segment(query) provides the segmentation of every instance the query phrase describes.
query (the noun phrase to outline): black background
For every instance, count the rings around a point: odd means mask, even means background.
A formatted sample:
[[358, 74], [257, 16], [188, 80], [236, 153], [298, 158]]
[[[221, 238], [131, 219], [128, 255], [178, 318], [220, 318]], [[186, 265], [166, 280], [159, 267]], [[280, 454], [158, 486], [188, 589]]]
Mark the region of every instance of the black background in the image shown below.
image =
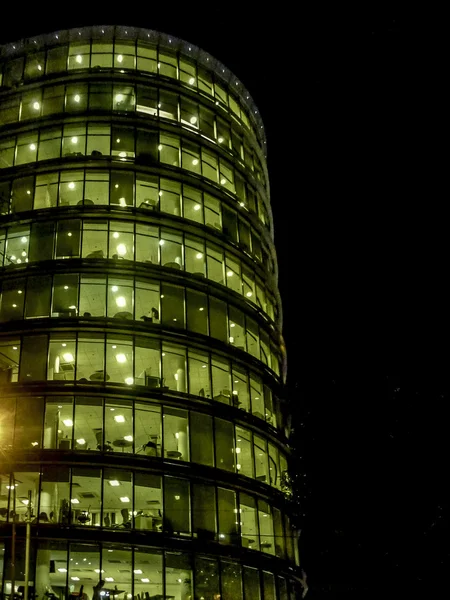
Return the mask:
[[413, 157], [421, 126], [421, 113], [428, 68], [424, 25], [405, 12], [365, 8], [366, 12], [292, 3], [186, 3], [104, 4], [96, 10], [93, 3], [77, 2], [22, 9], [9, 7], [0, 24], [0, 43], [69, 27], [97, 24], [136, 25], [169, 33], [200, 46], [226, 64], [248, 88], [260, 110], [266, 128], [272, 203], [284, 315], [284, 334], [288, 351], [288, 393], [293, 405], [294, 445], [300, 468], [295, 484], [302, 515], [302, 559], [308, 578], [310, 599], [429, 597], [445, 588], [449, 568], [447, 472], [445, 460], [447, 425], [443, 408], [449, 400], [444, 376], [380, 376], [379, 371], [404, 370], [402, 344], [417, 329], [418, 316], [411, 308], [424, 286], [417, 272], [424, 268], [424, 238], [417, 223], [426, 216], [419, 210], [421, 179]]

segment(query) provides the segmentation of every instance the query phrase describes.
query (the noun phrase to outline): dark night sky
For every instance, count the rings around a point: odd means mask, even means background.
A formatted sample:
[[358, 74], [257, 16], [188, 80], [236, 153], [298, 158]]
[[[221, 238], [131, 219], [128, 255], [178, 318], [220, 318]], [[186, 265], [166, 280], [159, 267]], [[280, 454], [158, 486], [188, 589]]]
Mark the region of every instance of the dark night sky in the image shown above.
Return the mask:
[[441, 408], [449, 398], [445, 378], [377, 375], [375, 365], [399, 361], [400, 326], [405, 320], [401, 288], [418, 250], [402, 247], [415, 239], [405, 220], [411, 176], [406, 169], [411, 123], [416, 123], [411, 105], [421, 88], [423, 38], [404, 16], [391, 11], [344, 12], [323, 7], [293, 9], [281, 2], [277, 15], [255, 2], [231, 3], [238, 18], [222, 6], [207, 4], [203, 14], [197, 2], [180, 9], [175, 2], [164, 10], [151, 3], [140, 15], [108, 7], [108, 14], [85, 9], [93, 3], [75, 2], [68, 17], [58, 10], [39, 8], [23, 22], [21, 5], [11, 11], [15, 25], [5, 18], [0, 24], [0, 42], [73, 26], [114, 23], [141, 26], [164, 31], [197, 44], [225, 63], [246, 85], [259, 108], [266, 126], [271, 189], [289, 365], [288, 388], [294, 405], [295, 444], [306, 474], [298, 488], [304, 500], [303, 554], [311, 588], [308, 598], [406, 598], [408, 593], [426, 598], [443, 587], [450, 555], [442, 540], [448, 535], [449, 503], [444, 491], [445, 420]]

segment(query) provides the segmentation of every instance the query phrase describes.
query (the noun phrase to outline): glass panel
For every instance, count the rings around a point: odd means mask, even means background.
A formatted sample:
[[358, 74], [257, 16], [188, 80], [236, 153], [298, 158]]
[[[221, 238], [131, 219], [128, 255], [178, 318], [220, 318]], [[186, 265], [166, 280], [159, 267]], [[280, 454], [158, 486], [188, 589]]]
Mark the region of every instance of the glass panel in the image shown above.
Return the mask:
[[248, 378], [247, 373], [234, 365], [233, 366], [233, 372], [232, 376], [233, 386], [233, 404], [242, 410], [249, 411], [250, 406], [248, 386]]
[[20, 340], [9, 339], [11, 340], [0, 340], [0, 383], [5, 384], [12, 382], [16, 382], [18, 379], [19, 366], [20, 348]]
[[29, 397], [21, 398], [17, 398], [15, 427], [14, 432], [14, 447], [29, 450], [33, 448], [42, 448], [42, 439], [44, 416], [44, 398], [38, 397]]
[[106, 315], [106, 278], [88, 275], [81, 275], [80, 294], [80, 304], [79, 315], [85, 317], [98, 316], [102, 317]]
[[108, 194], [109, 192], [109, 173], [94, 172], [86, 171], [86, 178], [84, 194], [84, 205], [99, 204], [108, 204], [109, 198]]
[[265, 483], [269, 483], [268, 471], [268, 459], [266, 441], [262, 438], [254, 434], [254, 451], [255, 455], [256, 475], [256, 479]]
[[198, 190], [197, 190], [185, 185], [183, 188], [184, 216], [186, 219], [190, 219], [199, 223], [203, 223], [204, 222], [202, 193]]
[[160, 291], [158, 283], [149, 283], [137, 280], [136, 282], [135, 303], [135, 319], [141, 319], [148, 323], [154, 323], [156, 324], [160, 322], [159, 316], [160, 312]]
[[195, 597], [199, 598], [203, 597], [209, 599], [220, 598], [219, 581], [219, 572], [217, 559], [207, 559], [196, 557], [195, 562]]
[[161, 376], [161, 357], [160, 344], [159, 340], [140, 338], [136, 338], [135, 353], [135, 384], [153, 388], [162, 387]]
[[221, 600], [242, 600], [243, 596], [242, 595], [243, 591], [242, 586], [242, 566], [238, 563], [221, 560], [221, 573], [222, 593]]
[[23, 212], [32, 208], [32, 191], [34, 187], [34, 177], [32, 176], [20, 178], [13, 181], [11, 196], [11, 212]]
[[192, 515], [192, 529], [195, 537], [206, 541], [215, 539], [216, 529], [216, 506], [215, 487], [211, 485], [192, 483], [193, 504]]
[[[81, 228], [81, 220], [66, 220], [64, 221], [59, 221], [57, 225], [56, 248], [56, 258], [75, 258], [80, 256]], [[50, 240], [50, 236], [53, 232], [53, 224], [51, 224], [47, 236], [47, 244], [49, 253], [53, 251], [53, 235]], [[47, 233], [33, 229], [33, 234], [36, 233], [36, 236], [32, 235], [32, 240], [35, 236], [37, 240], [40, 233]]]
[[236, 493], [232, 490], [225, 489], [219, 487], [217, 491], [218, 497], [218, 520], [219, 542], [226, 544], [238, 544], [239, 537], [238, 533], [239, 527], [238, 511], [236, 501]]
[[118, 337], [108, 337], [106, 347], [106, 380], [132, 385], [134, 383], [133, 372], [133, 347], [132, 342], [127, 338]]
[[111, 451], [111, 446], [103, 441], [103, 398], [80, 397], [75, 399], [74, 440], [75, 448], [79, 450], [92, 450]]
[[264, 600], [276, 600], [276, 595], [275, 586], [274, 575], [265, 571], [262, 572], [263, 578]]
[[91, 258], [95, 259], [104, 258], [107, 256], [107, 222], [91, 221], [83, 221], [83, 249], [82, 254], [83, 258]]
[[163, 560], [162, 553], [154, 550], [135, 550], [134, 555], [134, 594], [136, 598], [157, 598], [159, 597], [164, 598], [163, 593]]
[[165, 582], [166, 596], [171, 597], [175, 600], [186, 600], [192, 597], [192, 572], [191, 555], [186, 553], [182, 554], [167, 552], [165, 558], [165, 563], [166, 567], [165, 574], [166, 578]]
[[174, 327], [185, 328], [184, 288], [168, 284], [161, 283], [161, 311], [162, 324]]
[[118, 279], [110, 277], [108, 281], [108, 294], [107, 301], [108, 311], [107, 316], [122, 319], [133, 319], [133, 294], [134, 290], [133, 283], [133, 279]]
[[175, 216], [180, 216], [181, 214], [180, 202], [181, 198], [181, 183], [165, 179], [161, 179], [160, 186], [161, 188], [159, 192], [160, 204], [160, 210]]
[[124, 452], [133, 453], [133, 414], [131, 401], [121, 400], [111, 400], [105, 401], [105, 436], [106, 444], [112, 445], [114, 452]]
[[76, 354], [75, 345], [75, 335], [70, 336], [66, 334], [53, 334], [50, 339], [48, 363], [48, 368], [47, 379], [57, 381], [73, 380], [75, 371], [75, 358]]
[[205, 277], [205, 254], [204, 243], [203, 241], [187, 237], [185, 243], [185, 256], [186, 270], [201, 277]]
[[275, 547], [275, 553], [277, 557], [284, 559], [286, 558], [286, 551], [285, 544], [284, 529], [282, 515], [279, 509], [273, 508], [274, 531]]
[[262, 551], [271, 554], [275, 554], [274, 543], [273, 521], [271, 509], [268, 503], [259, 499], [258, 502], [258, 511], [260, 535], [260, 545]]
[[34, 208], [36, 209], [53, 207], [57, 205], [58, 187], [58, 174], [46, 174], [36, 176], [36, 185], [34, 201]]
[[101, 488], [102, 484], [101, 475], [101, 471], [99, 468], [77, 467], [72, 469], [71, 502], [71, 524], [79, 526], [101, 526]]
[[188, 289], [186, 290], [187, 310], [187, 326], [189, 330], [199, 334], [208, 335], [208, 303], [206, 294]]
[[55, 275], [53, 279], [53, 294], [51, 316], [54, 317], [64, 317], [77, 316], [78, 312], [78, 275], [68, 274], [63, 274], [61, 275]]
[[164, 521], [163, 528], [166, 533], [172, 534], [185, 535], [190, 534], [190, 488], [189, 481], [168, 477], [164, 477]]
[[213, 399], [226, 404], [230, 404], [231, 394], [230, 365], [227, 360], [216, 357], [212, 357], [212, 369], [213, 391]]
[[136, 403], [135, 408], [135, 447], [137, 453], [143, 453], [149, 457], [161, 456], [162, 431], [161, 408], [152, 404], [142, 403]]
[[58, 523], [68, 525], [70, 524], [70, 468], [62, 466], [43, 467], [41, 486], [39, 513], [39, 523]]
[[163, 344], [162, 361], [163, 359], [163, 385], [176, 390], [179, 392], [186, 392], [187, 388], [186, 383], [186, 361], [185, 350], [175, 346], [171, 346], [167, 344]]
[[26, 301], [25, 310], [25, 318], [31, 318], [46, 317], [50, 315], [51, 280], [51, 276], [37, 276], [35, 277], [29, 277], [27, 283]]
[[132, 499], [133, 501], [132, 491], [131, 472], [119, 469], [105, 468], [104, 473], [103, 498], [103, 523], [105, 527], [109, 527], [123, 529], [127, 529], [131, 528], [132, 514]]
[[227, 306], [225, 302], [210, 295], [210, 333], [211, 337], [215, 338], [225, 343], [229, 341], [228, 329]]
[[215, 441], [216, 463], [216, 467], [230, 471], [235, 471], [235, 453], [234, 430], [233, 424], [223, 420], [215, 418]]
[[211, 398], [209, 365], [209, 357], [206, 353], [195, 352], [191, 349], [189, 352], [189, 391], [191, 394]]
[[259, 550], [259, 535], [257, 517], [256, 502], [254, 498], [245, 494], [240, 494], [240, 508], [241, 530], [242, 546], [250, 549]]
[[248, 477], [254, 478], [253, 448], [252, 435], [250, 431], [240, 427], [236, 427], [236, 445], [237, 463], [236, 467], [239, 473]]
[[140, 473], [135, 473], [134, 489], [135, 497], [134, 526], [136, 529], [156, 532], [162, 530], [162, 484], [160, 476], [148, 473]]
[[2, 292], [0, 296], [0, 321], [7, 321], [19, 319], [23, 317], [25, 295], [24, 290], [26, 281], [24, 277], [20, 279], [4, 280], [2, 287]]
[[210, 466], [214, 466], [213, 444], [212, 416], [196, 412], [191, 412], [190, 417], [191, 451], [191, 461], [197, 463], [204, 464]]
[[77, 366], [76, 377], [78, 382], [99, 381], [104, 381], [104, 340], [103, 336], [100, 337], [84, 335], [78, 339], [77, 352]]
[[44, 436], [44, 448], [50, 448], [62, 450], [70, 450], [72, 446], [73, 410], [73, 398], [58, 397], [56, 398], [47, 398], [45, 409]]
[[164, 428], [164, 456], [170, 459], [188, 461], [189, 457], [188, 417], [187, 412], [188, 411], [167, 407], [164, 410], [163, 420]]
[[40, 381], [45, 380], [46, 376], [47, 351], [48, 343], [48, 339], [46, 335], [40, 336], [30, 336], [23, 339], [20, 367], [20, 382]]

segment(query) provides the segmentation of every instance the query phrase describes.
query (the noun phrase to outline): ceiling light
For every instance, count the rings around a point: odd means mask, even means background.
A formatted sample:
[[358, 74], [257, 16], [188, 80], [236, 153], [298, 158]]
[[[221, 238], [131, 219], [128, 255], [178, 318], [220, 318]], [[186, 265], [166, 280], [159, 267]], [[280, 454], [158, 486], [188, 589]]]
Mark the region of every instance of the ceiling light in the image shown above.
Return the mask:
[[159, 242], [160, 247], [161, 246], [164, 245], [164, 240], [161, 239]]
[[69, 190], [70, 189], [74, 189], [75, 188], [75, 184], [74, 182], [70, 182], [68, 185]]
[[66, 573], [67, 571], [67, 569], [65, 568], [58, 568], [58, 572], [62, 573]]
[[223, 137], [219, 137], [218, 140], [218, 142], [219, 144], [223, 142], [224, 140], [224, 138]]
[[119, 202], [120, 206], [125, 207], [126, 205], [126, 199], [124, 197], [120, 197], [122, 198], [119, 198]]
[[149, 583], [151, 581], [147, 578], [141, 578], [141, 582], [145, 583]]
[[77, 498], [73, 498], [72, 500], [71, 498], [71, 503], [74, 504], [78, 504], [80, 503], [78, 499]]
[[76, 57], [76, 61], [77, 63], [81, 63], [82, 62], [82, 58], [81, 55], [77, 55]]
[[73, 354], [69, 352], [67, 352], [63, 354], [63, 359], [67, 362], [72, 362], [74, 359]]
[[123, 57], [120, 53], [117, 57], [118, 62], [122, 63], [121, 62], [123, 61]]
[[[125, 379], [125, 383], [128, 385], [132, 385], [134, 382], [134, 381], [133, 377], [128, 377]], [[130, 441], [132, 441], [131, 439]]]
[[82, 445], [86, 444], [86, 440], [83, 438], [81, 438], [76, 440], [77, 444]]
[[78, 137], [75, 136], [71, 138], [71, 142], [74, 144], [76, 144], [78, 141]]
[[70, 419], [65, 419], [64, 418], [63, 423], [66, 427], [72, 427], [73, 425], [73, 421]]
[[110, 582], [114, 582], [114, 578], [112, 577], [105, 577], [105, 581]]
[[110, 486], [115, 487], [116, 487], [120, 486], [120, 482], [117, 480], [109, 480], [108, 482]]
[[194, 210], [196, 211], [200, 210], [201, 207], [200, 204], [196, 204], [195, 206], [194, 204]]
[[40, 103], [39, 102], [35, 102], [33, 103], [33, 107], [35, 110], [39, 110], [40, 106]]
[[125, 151], [121, 151], [123, 152], [119, 152], [119, 157], [125, 158], [127, 155]]
[[135, 569], [134, 572], [134, 574], [141, 574], [144, 572], [140, 569]]
[[189, 84], [192, 85], [195, 83], [195, 78], [191, 77], [189, 80]]
[[122, 94], [117, 94], [115, 98], [116, 101], [119, 102], [123, 101], [124, 97]]
[[124, 440], [127, 441], [132, 442], [133, 440], [133, 436], [131, 435], [126, 435], [128, 436], [124, 436]]
[[235, 327], [235, 323], [230, 323], [230, 327], [232, 328]]
[[202, 307], [198, 309], [200, 310], [198, 311], [202, 311], [205, 309]]
[[228, 277], [229, 277], [233, 276], [233, 272], [231, 271], [227, 271], [227, 273], [226, 273]]
[[120, 501], [123, 503], [129, 503], [130, 501], [129, 497], [125, 496], [124, 497], [120, 497]]
[[122, 415], [116, 415], [115, 414], [114, 419], [117, 423], [124, 423], [125, 421], [125, 417]]
[[33, 142], [32, 145], [31, 143], [29, 147], [30, 149], [31, 150], [36, 150], [36, 146]]
[[80, 578], [76, 576], [72, 576], [71, 579], [71, 580], [75, 581], [79, 581], [80, 579]]
[[192, 163], [194, 166], [198, 165], [199, 161], [198, 159], [194, 159], [193, 158]]
[[190, 119], [190, 123], [193, 124], [195, 124], [197, 122], [197, 118], [196, 116], [192, 116]]
[[196, 258], [199, 259], [203, 258], [203, 254], [200, 252], [196, 254]]
[[120, 353], [116, 354], [116, 359], [118, 363], [125, 363], [127, 361], [126, 356], [124, 353]]
[[22, 504], [24, 504], [26, 507], [29, 503], [29, 500], [27, 499], [23, 499], [25, 500], [21, 500]]
[[113, 238], [117, 239], [118, 237], [119, 239], [119, 234], [118, 232], [114, 232], [113, 234]]
[[118, 244], [116, 248], [117, 252], [120, 256], [124, 256], [127, 252], [127, 249], [125, 244], [121, 243], [122, 244]]
[[118, 290], [119, 289], [117, 285], [113, 285], [111, 288], [112, 292], [117, 292]]
[[116, 305], [121, 308], [126, 306], [126, 301], [125, 297], [121, 296], [118, 296], [116, 299]]
[[220, 182], [223, 186], [224, 185], [226, 184], [226, 180], [225, 178], [221, 178]]
[[80, 94], [79, 96], [78, 94], [74, 96], [74, 101], [78, 103], [80, 102]]
[[252, 296], [252, 292], [250, 291], [249, 290], [246, 294], [247, 297], [251, 297]]

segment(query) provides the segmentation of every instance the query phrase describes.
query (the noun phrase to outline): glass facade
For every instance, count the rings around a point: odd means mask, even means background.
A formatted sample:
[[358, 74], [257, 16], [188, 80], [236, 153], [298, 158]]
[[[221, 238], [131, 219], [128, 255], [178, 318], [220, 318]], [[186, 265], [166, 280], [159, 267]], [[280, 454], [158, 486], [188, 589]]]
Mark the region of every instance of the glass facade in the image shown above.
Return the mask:
[[[6, 599], [24, 598], [26, 565], [29, 569], [29, 596], [41, 600], [98, 600], [111, 598], [123, 600], [295, 600], [301, 597], [298, 530], [289, 474], [289, 411], [283, 395], [285, 359], [267, 171], [264, 129], [255, 105], [240, 81], [213, 57], [186, 42], [149, 30], [106, 26], [63, 31], [0, 47], [0, 592]], [[31, 553], [25, 566], [26, 522], [31, 523]]]

